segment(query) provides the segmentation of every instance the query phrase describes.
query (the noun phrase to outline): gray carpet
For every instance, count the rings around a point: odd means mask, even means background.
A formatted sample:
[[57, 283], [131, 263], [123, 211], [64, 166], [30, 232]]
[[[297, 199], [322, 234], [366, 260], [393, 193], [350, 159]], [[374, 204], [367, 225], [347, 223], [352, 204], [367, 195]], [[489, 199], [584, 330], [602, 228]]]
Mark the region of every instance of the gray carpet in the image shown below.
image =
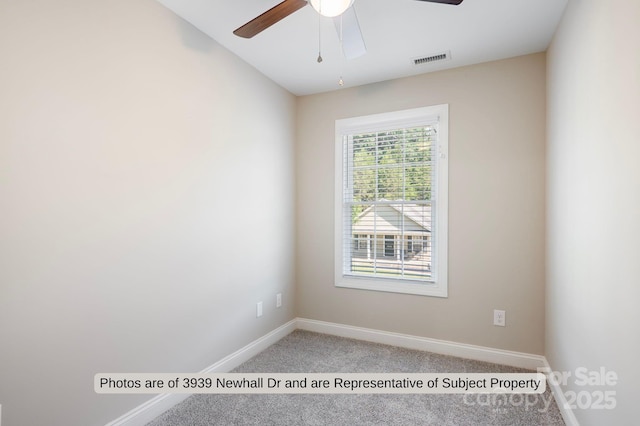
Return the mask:
[[[543, 395], [529, 395], [526, 402], [523, 395], [496, 395], [492, 396], [427, 394], [391, 395], [319, 395], [315, 394], [257, 395], [227, 395], [201, 394], [192, 396], [151, 422], [148, 426], [261, 425], [447, 425], [451, 426], [502, 425], [565, 425], [549, 389]], [[526, 370], [430, 353], [297, 330], [234, 370], [243, 373], [397, 373], [494, 373], [527, 372]]]

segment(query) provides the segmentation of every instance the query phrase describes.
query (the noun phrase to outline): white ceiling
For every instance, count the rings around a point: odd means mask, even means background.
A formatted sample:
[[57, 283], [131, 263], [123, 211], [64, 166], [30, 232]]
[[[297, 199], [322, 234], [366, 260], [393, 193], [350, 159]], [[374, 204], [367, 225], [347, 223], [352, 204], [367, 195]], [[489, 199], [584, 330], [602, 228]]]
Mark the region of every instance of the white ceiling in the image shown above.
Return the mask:
[[[543, 51], [548, 47], [568, 0], [465, 0], [457, 6], [410, 0], [355, 0], [354, 6], [368, 52], [359, 58], [347, 60], [342, 57], [338, 35], [331, 18], [320, 18], [309, 4], [251, 39], [244, 39], [233, 35], [232, 31], [280, 2], [279, 0], [157, 0], [293, 94], [304, 95], [340, 89], [338, 79], [343, 75], [344, 87], [348, 87]], [[452, 59], [415, 66], [412, 59], [441, 53], [449, 50]], [[317, 63], [319, 28], [321, 36], [323, 63]]]

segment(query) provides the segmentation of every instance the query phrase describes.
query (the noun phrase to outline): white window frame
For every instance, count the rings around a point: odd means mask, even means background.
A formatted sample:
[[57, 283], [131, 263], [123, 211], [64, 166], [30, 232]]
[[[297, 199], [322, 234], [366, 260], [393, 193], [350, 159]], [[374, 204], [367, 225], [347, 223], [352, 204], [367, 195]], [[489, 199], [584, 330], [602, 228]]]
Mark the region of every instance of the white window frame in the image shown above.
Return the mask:
[[[448, 104], [438, 105], [385, 113], [336, 120], [335, 129], [335, 286], [349, 288], [440, 297], [448, 297], [448, 126]], [[343, 186], [345, 177], [343, 161], [345, 155], [344, 136], [360, 132], [384, 131], [391, 128], [426, 125], [437, 123], [437, 146], [433, 156], [436, 162], [436, 170], [434, 191], [435, 195], [435, 229], [436, 240], [431, 242], [434, 255], [433, 274], [430, 281], [415, 281], [404, 279], [346, 275], [344, 271], [344, 238], [353, 239], [352, 234], [344, 235], [344, 190]]]

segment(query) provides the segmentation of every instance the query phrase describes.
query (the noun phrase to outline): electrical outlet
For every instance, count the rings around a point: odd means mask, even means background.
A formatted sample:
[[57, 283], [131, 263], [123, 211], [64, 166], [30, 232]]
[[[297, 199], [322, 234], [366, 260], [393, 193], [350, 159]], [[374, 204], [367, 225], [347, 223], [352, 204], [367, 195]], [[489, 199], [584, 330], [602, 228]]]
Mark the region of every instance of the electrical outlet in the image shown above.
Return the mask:
[[282, 305], [282, 297], [281, 293], [278, 293], [276, 296], [276, 308], [280, 308]]
[[263, 302], [258, 302], [257, 304], [257, 308], [256, 315], [257, 317], [261, 317], [263, 314]]
[[493, 324], [497, 326], [503, 326], [503, 328], [506, 324], [506, 312], [503, 310], [494, 310], [494, 319]]

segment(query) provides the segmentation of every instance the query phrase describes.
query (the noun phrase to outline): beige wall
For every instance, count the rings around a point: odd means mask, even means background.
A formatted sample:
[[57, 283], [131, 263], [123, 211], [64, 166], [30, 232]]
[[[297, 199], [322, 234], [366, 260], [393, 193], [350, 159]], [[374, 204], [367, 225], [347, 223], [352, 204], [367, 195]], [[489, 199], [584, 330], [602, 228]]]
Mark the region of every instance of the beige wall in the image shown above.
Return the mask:
[[[601, 1], [575, 0], [570, 2], [548, 53], [548, 249], [546, 355], [553, 369], [571, 374], [564, 389], [575, 394], [582, 392], [597, 398], [596, 392], [615, 391], [617, 404], [616, 410], [578, 409], [575, 413], [581, 425], [637, 425], [637, 402], [640, 373], [638, 358], [640, 351], [640, 261], [640, 25], [640, 2], [627, 0]], [[617, 373], [619, 380], [615, 386], [581, 386], [576, 381], [576, 368], [599, 372], [601, 367]]]
[[[197, 372], [293, 318], [293, 157], [295, 98], [154, 1], [99, 0], [1, 0], [0, 5], [0, 331], [0, 400], [3, 426], [104, 425], [152, 396], [98, 395], [93, 392], [93, 375], [102, 372]], [[264, 317], [255, 319], [257, 301], [264, 300]], [[275, 294], [282, 291], [284, 307], [275, 310]]]
[[[308, 318], [537, 354], [544, 353], [544, 307], [545, 57], [543, 53], [299, 98], [296, 162], [297, 202], [297, 255], [296, 274], [298, 315]], [[334, 213], [334, 123], [336, 119], [438, 104], [450, 104], [449, 297], [445, 299], [340, 288], [334, 287], [333, 219]], [[492, 326], [493, 309], [507, 310], [507, 328]]]

